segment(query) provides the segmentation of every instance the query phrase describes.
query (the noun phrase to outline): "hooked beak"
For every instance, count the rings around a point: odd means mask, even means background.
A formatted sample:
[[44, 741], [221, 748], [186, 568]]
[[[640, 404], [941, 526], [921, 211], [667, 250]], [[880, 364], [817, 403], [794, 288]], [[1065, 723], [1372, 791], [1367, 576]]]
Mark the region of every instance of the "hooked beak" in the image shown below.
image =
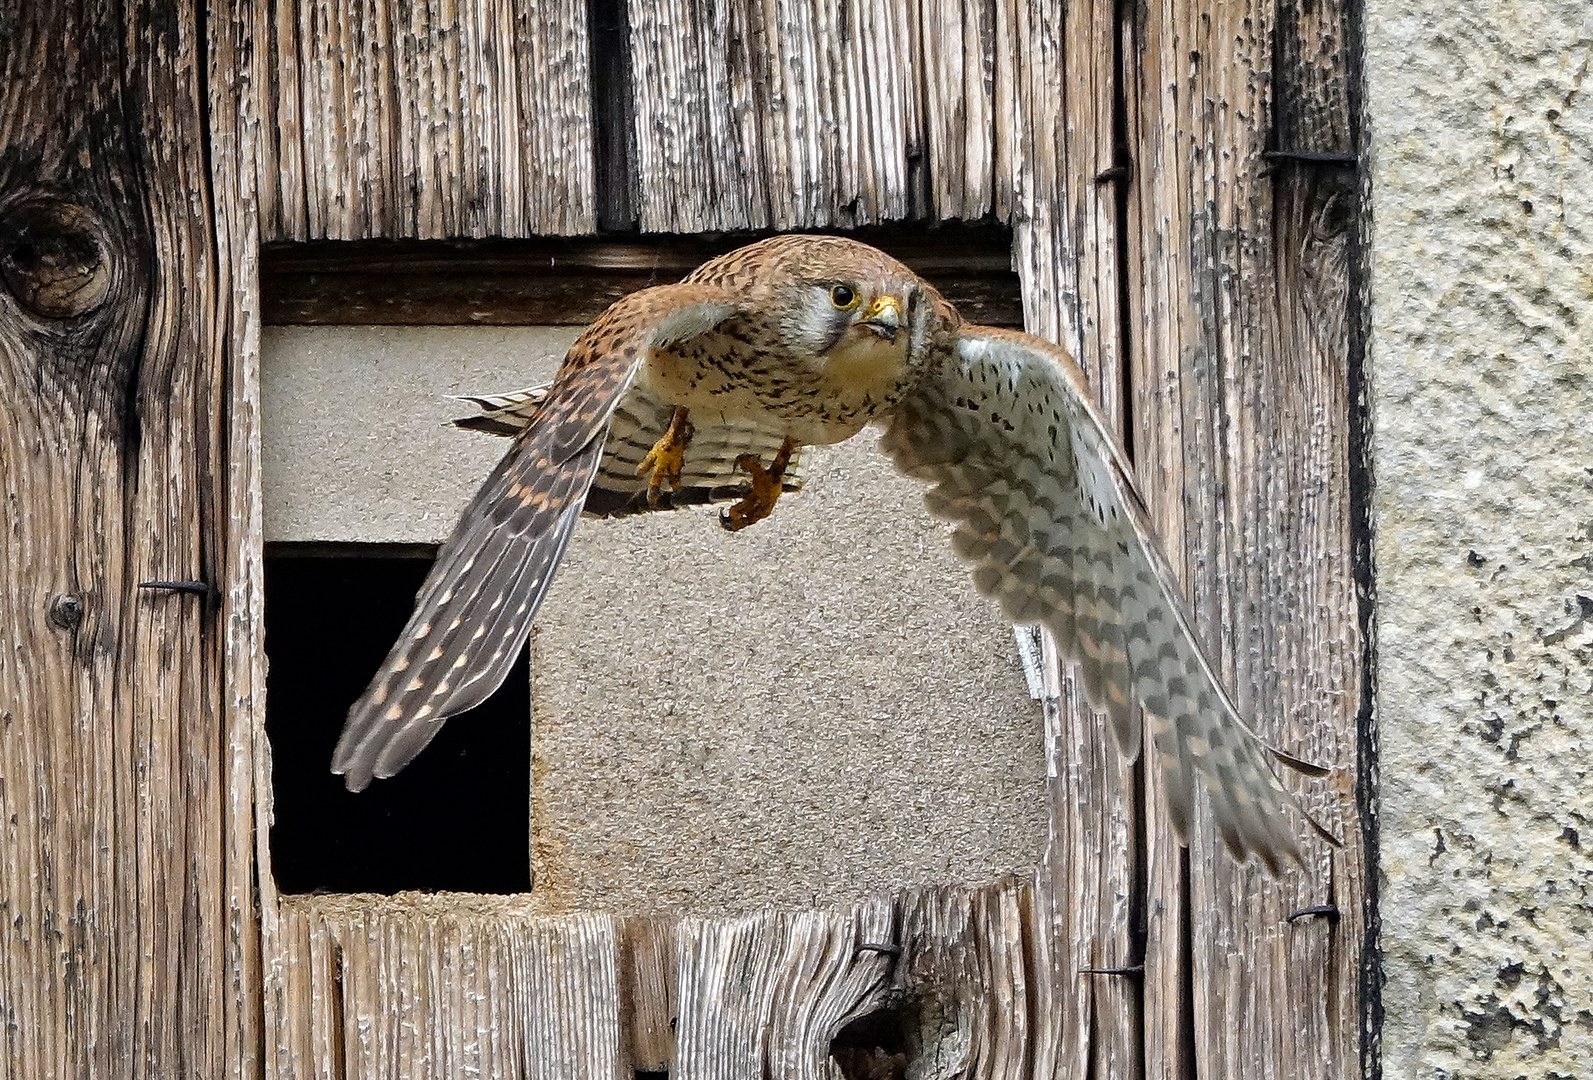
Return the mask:
[[884, 295], [876, 299], [865, 315], [860, 324], [871, 330], [893, 344], [901, 328], [902, 318], [901, 302], [896, 296]]

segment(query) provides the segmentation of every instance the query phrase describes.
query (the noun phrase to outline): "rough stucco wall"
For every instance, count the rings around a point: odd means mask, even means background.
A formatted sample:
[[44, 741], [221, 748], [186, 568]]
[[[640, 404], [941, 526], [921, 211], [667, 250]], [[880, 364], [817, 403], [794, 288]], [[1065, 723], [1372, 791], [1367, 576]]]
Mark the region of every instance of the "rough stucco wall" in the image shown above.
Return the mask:
[[[771, 519], [736, 535], [718, 528], [713, 507], [579, 526], [537, 621], [533, 670], [533, 892], [554, 908], [708, 915], [763, 906], [853, 901], [875, 889], [922, 883], [982, 883], [1036, 866], [1043, 853], [1047, 824], [1041, 708], [1029, 695], [1010, 630], [951, 554], [946, 528], [923, 509], [921, 485], [894, 473], [869, 434], [813, 453], [805, 491], [785, 499]], [[461, 408], [443, 395], [511, 389], [547, 379], [575, 332], [565, 328], [274, 328], [261, 346], [267, 540], [438, 542], [507, 444], [442, 425]]]
[[476, 410], [449, 397], [455, 394], [510, 391], [547, 379], [580, 330], [574, 327], [270, 327], [263, 335], [261, 352], [264, 525], [266, 541], [350, 541], [374, 543], [441, 543], [479, 482], [500, 458], [506, 445], [498, 439], [459, 432], [447, 422]]
[[1585, 1077], [1593, 1066], [1593, 220], [1593, 12], [1585, 0], [1497, 4], [1368, 0], [1366, 42], [1373, 201], [1371, 384], [1373, 399], [1378, 646], [1377, 722], [1381, 743], [1382, 947], [1385, 957], [1383, 1054], [1389, 1077]]
[[854, 901], [875, 890], [911, 884], [982, 883], [1040, 863], [1047, 829], [1041, 709], [1029, 695], [1011, 634], [992, 603], [977, 596], [946, 541], [947, 528], [923, 510], [922, 485], [894, 473], [867, 434], [813, 453], [806, 487], [766, 521], [737, 535], [721, 530], [710, 507], [606, 523], [577, 531], [539, 619], [533, 665], [534, 739], [533, 886], [557, 894], [560, 907], [717, 914], [772, 904], [789, 907]]

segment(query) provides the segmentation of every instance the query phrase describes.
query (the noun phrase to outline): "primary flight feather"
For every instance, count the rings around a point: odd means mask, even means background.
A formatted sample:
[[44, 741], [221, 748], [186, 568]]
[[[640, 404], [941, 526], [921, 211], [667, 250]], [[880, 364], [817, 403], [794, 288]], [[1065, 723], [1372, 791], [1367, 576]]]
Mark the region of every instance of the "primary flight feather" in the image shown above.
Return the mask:
[[953, 523], [952, 544], [972, 567], [974, 584], [1015, 622], [1044, 624], [1079, 671], [1090, 705], [1107, 716], [1117, 742], [1130, 759], [1141, 750], [1137, 702], [1147, 714], [1175, 828], [1184, 837], [1198, 787], [1209, 791], [1214, 825], [1237, 859], [1253, 852], [1271, 871], [1300, 854], [1288, 808], [1298, 805], [1274, 772], [1273, 762], [1320, 772], [1262, 744], [1231, 703], [1161, 554], [1125, 457], [1094, 407], [1076, 364], [1062, 348], [1024, 333], [964, 324], [953, 307], [908, 268], [874, 248], [843, 238], [781, 235], [709, 261], [679, 284], [647, 289], [621, 299], [580, 334], [550, 386], [475, 400], [482, 414], [459, 423], [512, 437], [510, 449], [470, 503], [418, 594], [415, 612], [369, 687], [352, 707], [332, 763], [353, 791], [399, 770], [424, 748], [446, 718], [477, 705], [502, 682], [521, 648], [579, 514], [612, 515], [735, 498], [720, 518], [727, 528], [742, 529], [772, 512], [781, 494], [800, 486], [802, 447], [840, 442], [874, 421], [886, 425], [881, 445], [901, 471], [926, 483], [929, 510]]

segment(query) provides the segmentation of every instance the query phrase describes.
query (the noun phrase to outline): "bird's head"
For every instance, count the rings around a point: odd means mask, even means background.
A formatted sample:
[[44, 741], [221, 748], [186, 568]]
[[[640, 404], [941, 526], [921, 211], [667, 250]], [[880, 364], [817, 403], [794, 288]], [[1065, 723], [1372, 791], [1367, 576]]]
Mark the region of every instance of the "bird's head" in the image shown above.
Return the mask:
[[780, 282], [784, 330], [797, 350], [834, 374], [868, 378], [901, 373], [924, 362], [926, 341], [951, 310], [930, 286], [901, 263], [873, 247], [839, 237], [788, 237], [780, 267], [770, 278]]

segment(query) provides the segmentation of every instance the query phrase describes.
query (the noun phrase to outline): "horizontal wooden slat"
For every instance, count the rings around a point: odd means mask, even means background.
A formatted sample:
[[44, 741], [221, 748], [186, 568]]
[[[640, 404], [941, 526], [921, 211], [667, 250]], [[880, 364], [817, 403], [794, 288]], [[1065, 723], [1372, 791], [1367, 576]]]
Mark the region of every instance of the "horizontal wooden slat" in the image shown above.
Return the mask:
[[[677, 281], [706, 260], [754, 239], [741, 237], [680, 237], [618, 241], [590, 239], [546, 239], [519, 241], [318, 243], [268, 246], [263, 253], [262, 284], [263, 322], [270, 325], [585, 325], [622, 295], [650, 285]], [[1005, 229], [957, 227], [938, 230], [882, 230], [852, 234], [892, 252], [943, 292], [969, 321], [1006, 326], [1022, 325], [1019, 279], [1010, 264], [1010, 235]]]

